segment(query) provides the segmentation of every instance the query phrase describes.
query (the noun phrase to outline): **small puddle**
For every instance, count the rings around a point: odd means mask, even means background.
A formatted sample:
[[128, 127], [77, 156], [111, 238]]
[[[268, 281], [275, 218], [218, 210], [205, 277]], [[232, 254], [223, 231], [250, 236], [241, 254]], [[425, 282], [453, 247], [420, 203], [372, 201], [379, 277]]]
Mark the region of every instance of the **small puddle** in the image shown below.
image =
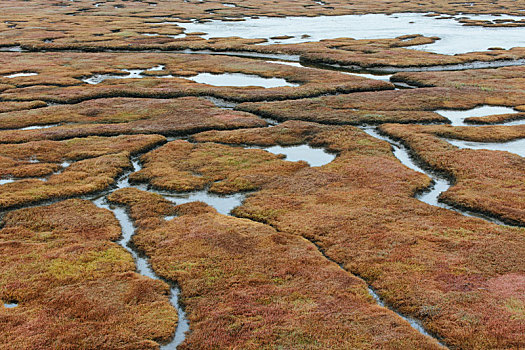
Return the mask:
[[38, 75], [38, 73], [32, 72], [19, 72], [21, 73], [16, 73], [4, 76], [6, 78], [12, 78], [23, 77], [34, 76]]
[[9, 179], [0, 179], [0, 185], [2, 185], [14, 182], [17, 180], [12, 178], [11, 178]]
[[488, 150], [501, 151], [506, 151], [520, 156], [525, 158], [525, 139], [520, 139], [512, 141], [506, 142], [477, 142], [461, 140], [451, 139], [446, 139], [446, 141], [455, 146], [462, 149]]
[[229, 195], [218, 195], [210, 193], [206, 190], [186, 193], [178, 193], [155, 190], [148, 189], [149, 192], [157, 193], [163, 196], [167, 200], [177, 205], [187, 203], [198, 201], [204, 202], [217, 210], [221, 214], [226, 215], [230, 215], [230, 213], [235, 207], [240, 206], [245, 198], [245, 194], [241, 193], [237, 193]]
[[150, 76], [148, 75], [146, 76], [142, 74], [146, 71], [160, 71], [164, 69], [164, 65], [159, 65], [148, 69], [122, 69], [122, 72], [128, 73], [128, 75], [104, 74], [97, 74], [90, 77], [81, 79], [85, 83], [94, 85], [101, 83], [106, 80], [111, 79], [139, 79], [147, 77], [148, 78], [173, 78], [173, 75], [169, 74], [169, 75], [156, 76], [154, 75]]
[[253, 75], [238, 73], [226, 73], [220, 74], [200, 73], [192, 77], [183, 77], [186, 79], [192, 80], [198, 83], [206, 84], [216, 86], [228, 86], [237, 87], [256, 86], [268, 88], [281, 87], [285, 86], [296, 87], [300, 84], [291, 83], [281, 78], [269, 78]]
[[5, 308], [14, 308], [18, 306], [18, 303], [5, 303], [3, 304]]
[[335, 159], [337, 155], [328, 152], [322, 148], [314, 148], [308, 145], [300, 145], [298, 146], [274, 146], [266, 148], [261, 148], [267, 151], [274, 154], [283, 154], [286, 156], [285, 160], [294, 162], [299, 161], [304, 161], [308, 163], [311, 167], [317, 167], [325, 165], [329, 163]]
[[16, 130], [29, 130], [40, 129], [44, 129], [58, 126], [61, 124], [51, 124], [47, 125], [35, 125], [22, 128]]
[[500, 106], [482, 106], [467, 110], [454, 110], [448, 109], [436, 110], [433, 111], [450, 120], [452, 126], [476, 126], [472, 124], [467, 124], [464, 122], [465, 118], [472, 117], [481, 117], [493, 115], [508, 114], [519, 113], [512, 108]]

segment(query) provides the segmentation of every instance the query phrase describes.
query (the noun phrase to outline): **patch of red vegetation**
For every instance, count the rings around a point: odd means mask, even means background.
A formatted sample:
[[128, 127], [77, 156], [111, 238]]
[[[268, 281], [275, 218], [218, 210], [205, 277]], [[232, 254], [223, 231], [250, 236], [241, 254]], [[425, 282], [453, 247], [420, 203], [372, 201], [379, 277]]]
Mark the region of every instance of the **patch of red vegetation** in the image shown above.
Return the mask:
[[[52, 127], [28, 130], [0, 130], [0, 143], [16, 143], [40, 140], [61, 140], [76, 137], [84, 137], [97, 135], [104, 136], [110, 136], [126, 134], [162, 134], [167, 136], [192, 133], [212, 129], [228, 129], [266, 126], [266, 122], [257, 116], [247, 113], [221, 109], [216, 107], [208, 100], [192, 97], [165, 100], [159, 99], [125, 98], [96, 99], [73, 105], [54, 106], [32, 111], [0, 114], [0, 121], [8, 128], [18, 128], [30, 125], [50, 125]], [[53, 124], [65, 124], [57, 126]]]

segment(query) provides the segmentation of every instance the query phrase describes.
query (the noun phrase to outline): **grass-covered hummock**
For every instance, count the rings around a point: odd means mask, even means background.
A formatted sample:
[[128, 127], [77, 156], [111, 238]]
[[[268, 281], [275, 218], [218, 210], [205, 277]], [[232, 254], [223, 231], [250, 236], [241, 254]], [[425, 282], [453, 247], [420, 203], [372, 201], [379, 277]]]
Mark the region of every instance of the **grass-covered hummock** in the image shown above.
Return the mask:
[[[108, 200], [128, 206], [131, 216], [138, 228], [132, 242], [150, 257], [152, 266], [158, 274], [179, 284], [181, 288], [181, 299], [184, 304], [191, 329], [182, 345], [182, 349], [372, 349], [436, 349], [440, 348], [435, 341], [419, 333], [388, 309], [377, 306], [368, 294], [364, 283], [324, 257], [312, 243], [296, 235], [278, 232], [269, 226], [248, 220], [221, 215], [204, 203], [196, 202], [175, 206], [158, 195], [130, 188], [115, 191]], [[165, 216], [176, 214], [175, 219], [164, 221]]]
[[4, 216], [0, 237], [0, 298], [3, 303], [15, 303], [19, 305], [14, 308], [0, 307], [0, 318], [2, 326], [0, 341], [2, 349], [99, 348], [112, 349], [158, 349], [158, 341], [166, 341], [173, 335], [177, 321], [177, 313], [168, 300], [169, 286], [165, 283], [150, 279], [135, 273], [135, 267], [132, 257], [120, 246], [113, 242], [121, 236], [119, 223], [108, 210], [98, 208], [91, 202], [73, 199], [46, 206], [12, 211]]
[[441, 138], [460, 139], [481, 142], [503, 142], [525, 137], [525, 125], [505, 126], [460, 127], [436, 125], [429, 126], [386, 124], [379, 127], [382, 131], [393, 137], [401, 140], [422, 160], [432, 168], [445, 173], [454, 179], [454, 185], [446, 191], [440, 195], [440, 199], [455, 206], [490, 214], [514, 224], [525, 225], [525, 159], [518, 155], [503, 151], [459, 149]]
[[[442, 337], [446, 344], [459, 349], [475, 349], [523, 347], [523, 314], [519, 305], [523, 305], [523, 272], [525, 268], [522, 257], [525, 253], [525, 237], [523, 229], [499, 226], [480, 219], [467, 217], [453, 211], [431, 206], [414, 198], [414, 194], [430, 184], [429, 178], [402, 165], [393, 155], [389, 144], [374, 138], [351, 126], [323, 126], [297, 121], [289, 121], [273, 128], [208, 132], [193, 136], [195, 140], [239, 144], [274, 144], [307, 143], [338, 152], [338, 157], [330, 163], [321, 167], [303, 169], [262, 186], [261, 190], [249, 195], [242, 205], [233, 211], [234, 215], [266, 223], [280, 231], [305, 237], [319, 245], [328, 257], [342, 264], [350, 272], [364, 277], [387, 302], [399, 310], [420, 319], [428, 329]], [[517, 161], [519, 157], [508, 157], [508, 162]]]

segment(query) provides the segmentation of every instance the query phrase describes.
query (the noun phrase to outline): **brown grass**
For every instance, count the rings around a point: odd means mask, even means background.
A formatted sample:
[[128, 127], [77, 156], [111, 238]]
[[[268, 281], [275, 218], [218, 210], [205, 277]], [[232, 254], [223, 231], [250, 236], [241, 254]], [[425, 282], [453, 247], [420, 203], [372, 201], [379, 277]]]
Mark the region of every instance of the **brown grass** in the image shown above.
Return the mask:
[[[224, 56], [153, 53], [135, 53], [131, 55], [124, 55], [120, 53], [50, 53], [0, 54], [0, 81], [17, 86], [2, 92], [0, 96], [7, 100], [41, 100], [62, 103], [73, 103], [95, 98], [110, 97], [133, 97], [166, 98], [209, 95], [239, 101], [255, 101], [316, 96], [328, 93], [394, 89], [391, 83], [317, 69], [311, 69], [264, 62], [247, 58]], [[232, 73], [240, 73], [269, 78], [276, 77], [300, 85], [296, 87], [289, 86], [268, 88], [257, 86], [238, 87], [230, 86], [215, 86], [197, 83], [187, 78], [204, 72], [215, 74]], [[122, 69], [148, 69], [158, 65], [165, 65], [164, 75], [172, 74], [174, 78], [156, 78], [150, 71], [144, 79], [111, 79], [95, 85], [83, 83], [80, 78], [100, 74], [127, 75]], [[1, 75], [22, 71], [38, 71], [38, 75], [13, 79], [2, 78]]]
[[481, 117], [469, 117], [464, 119], [465, 122], [473, 124], [487, 125], [488, 124], [498, 124], [525, 119], [525, 113], [511, 113], [507, 114], [493, 115]]
[[2, 328], [0, 335], [0, 349], [101, 348], [112, 349], [158, 349], [157, 341], [166, 340], [173, 334], [177, 319], [177, 313], [170, 304], [167, 295], [169, 288], [165, 283], [149, 279], [136, 274], [132, 257], [121, 247], [112, 241], [120, 236], [119, 224], [109, 211], [96, 208], [91, 202], [79, 200], [67, 200], [53, 205], [10, 212], [4, 217], [3, 227], [0, 231], [0, 250], [3, 257], [0, 272], [0, 299], [4, 302], [15, 302], [19, 305], [11, 310], [0, 306], [0, 321]]
[[35, 141], [19, 144], [0, 144], [0, 176], [20, 178], [29, 177], [41, 177], [49, 175], [62, 169], [61, 162], [70, 162], [128, 151], [132, 155], [146, 151], [166, 141], [164, 137], [157, 135], [124, 135], [113, 137], [92, 137], [72, 139], [64, 141]]
[[143, 169], [131, 175], [130, 180], [136, 182], [149, 182], [156, 188], [180, 192], [198, 190], [208, 187], [211, 192], [222, 194], [254, 190], [266, 183], [281, 176], [285, 176], [307, 166], [305, 162], [289, 162], [282, 160], [280, 156], [263, 150], [234, 147], [213, 143], [193, 144], [186, 141], [178, 140], [169, 143], [142, 157]]
[[[495, 95], [485, 103], [495, 105], [499, 105], [499, 100], [506, 101], [505, 96], [500, 96], [504, 91], [510, 96], [518, 94], [522, 94], [525, 87], [525, 81], [523, 77], [525, 70], [525, 66], [513, 66], [494, 69], [472, 69], [460, 71], [426, 72], [400, 73], [394, 74], [393, 81], [400, 81], [419, 86], [434, 86], [449, 87], [457, 90], [468, 89], [477, 89]], [[522, 98], [510, 105], [522, 105], [525, 100]], [[505, 102], [500, 105], [507, 105]]]
[[131, 165], [128, 152], [122, 152], [83, 160], [76, 162], [60, 173], [51, 175], [46, 181], [38, 179], [24, 179], [0, 186], [0, 208], [5, 209], [42, 202], [47, 200], [64, 198], [88, 194], [98, 192], [107, 188], [115, 183], [115, 178], [119, 175], [123, 173], [125, 169], [130, 169]]
[[400, 139], [405, 143], [426, 163], [435, 169], [444, 172], [455, 179], [454, 185], [440, 196], [442, 200], [456, 206], [491, 214], [513, 223], [525, 225], [525, 185], [523, 181], [525, 174], [525, 161], [523, 157], [506, 152], [499, 151], [459, 149], [438, 137], [443, 137], [485, 142], [502, 142], [525, 137], [525, 125], [508, 126], [463, 127], [441, 126], [403, 126], [392, 124], [381, 125], [381, 130], [394, 137]]
[[0, 119], [9, 127], [19, 127], [25, 125], [62, 123], [66, 124], [47, 128], [27, 130], [8, 130], [0, 131], [0, 143], [14, 143], [27, 142], [35, 140], [61, 140], [76, 137], [85, 137], [93, 135], [108, 136], [127, 134], [148, 134], [179, 135], [213, 129], [228, 129], [250, 127], [259, 127], [267, 124], [262, 119], [251, 114], [217, 108], [209, 101], [193, 97], [168, 100], [146, 99], [100, 99], [84, 102], [77, 105], [55, 106], [32, 111], [4, 114]]
[[112, 194], [108, 199], [129, 206], [131, 214], [139, 228], [133, 242], [151, 257], [153, 268], [162, 276], [179, 283], [182, 289], [182, 297], [191, 326], [191, 331], [180, 348], [187, 349], [272, 349], [276, 348], [297, 349], [390, 349], [413, 348], [425, 349], [438, 348], [437, 344], [409, 327], [407, 323], [387, 309], [376, 306], [367, 293], [365, 284], [322, 256], [312, 243], [295, 235], [280, 233], [268, 226], [247, 220], [221, 215], [203, 203], [195, 202], [173, 208], [179, 216], [167, 222], [161, 218], [172, 211], [166, 208], [169, 204], [160, 196], [134, 189], [123, 189]]
[[[503, 227], [423, 203], [413, 197], [414, 193], [429, 185], [430, 179], [407, 168], [394, 158], [388, 144], [373, 138], [353, 127], [318, 126], [318, 130], [303, 134], [303, 141], [314, 140], [316, 145], [339, 151], [339, 155], [333, 162], [321, 167], [304, 169], [265, 185], [246, 199], [242, 206], [233, 211], [236, 215], [267, 223], [281, 231], [302, 236], [316, 242], [330, 258], [343, 264], [347, 270], [366, 278], [386, 301], [400, 310], [421, 320], [428, 329], [442, 337], [447, 344], [462, 349], [512, 348], [525, 346], [521, 336], [524, 326], [519, 305], [524, 302], [522, 288], [524, 266], [521, 257], [525, 251], [524, 229]], [[293, 125], [282, 125], [272, 128], [213, 132], [197, 135], [198, 140], [250, 144], [290, 142], [289, 134], [301, 135], [302, 132], [282, 132]]]
[[[18, 102], [14, 101], [8, 102], [10, 101], [6, 101], [4, 102], [0, 102], [0, 113], [4, 113], [7, 112], [24, 110], [38, 108], [47, 106], [46, 105], [46, 103], [42, 101], [38, 101]], [[0, 91], [2, 90], [0, 87]]]

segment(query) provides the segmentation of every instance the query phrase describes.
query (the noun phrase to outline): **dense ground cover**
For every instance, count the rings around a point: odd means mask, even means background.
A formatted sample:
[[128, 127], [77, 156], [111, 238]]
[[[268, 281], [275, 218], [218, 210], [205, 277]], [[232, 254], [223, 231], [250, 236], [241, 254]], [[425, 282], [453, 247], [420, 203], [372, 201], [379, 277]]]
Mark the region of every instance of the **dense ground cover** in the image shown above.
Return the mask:
[[307, 142], [339, 152], [338, 157], [330, 164], [317, 168], [307, 168], [268, 184], [247, 198], [243, 205], [234, 210], [234, 214], [269, 224], [279, 231], [303, 236], [317, 243], [327, 256], [342, 264], [349, 271], [364, 277], [390, 303], [400, 310], [424, 320], [425, 326], [443, 338], [447, 344], [460, 348], [509, 348], [522, 346], [523, 320], [519, 305], [523, 304], [521, 258], [525, 245], [523, 229], [508, 228], [488, 223], [484, 220], [466, 217], [454, 212], [425, 204], [414, 198], [413, 194], [429, 185], [429, 178], [405, 167], [394, 158], [387, 143], [373, 138], [353, 127], [311, 126], [308, 133], [307, 123], [295, 121], [269, 128], [220, 132], [209, 132], [194, 136], [201, 141], [249, 144], [290, 144], [290, 130], [296, 124], [300, 128], [294, 134], [299, 136], [294, 142]]
[[392, 122], [401, 123], [418, 123], [447, 122], [447, 119], [433, 111], [441, 109], [469, 109], [481, 105], [519, 106], [525, 102], [525, 91], [518, 89], [504, 89], [496, 88], [492, 90], [469, 86], [459, 88], [443, 87], [408, 89], [370, 93], [366, 92], [314, 98], [291, 101], [279, 101], [263, 103], [243, 103], [237, 106], [238, 110], [248, 111], [283, 121], [293, 119], [335, 124], [362, 124], [371, 123], [375, 124]]
[[506, 126], [466, 127], [436, 126], [422, 126], [416, 125], [404, 126], [392, 124], [381, 125], [380, 130], [395, 138], [402, 140], [416, 155], [433, 169], [444, 172], [454, 179], [454, 185], [440, 195], [441, 200], [454, 205], [476, 211], [492, 214], [512, 223], [525, 224], [525, 184], [523, 180], [525, 176], [525, 159], [517, 155], [502, 151], [459, 149], [439, 137], [469, 140], [481, 142], [502, 142], [525, 137], [525, 125]]
[[[426, 13], [430, 16], [438, 17], [442, 14], [509, 14], [517, 16], [523, 15], [520, 3], [509, 0], [492, 1], [458, 2], [438, 0], [418, 3], [397, 0], [386, 2], [360, 0], [351, 2], [339, 0], [331, 0], [330, 2], [305, 0], [298, 1], [262, 2], [257, 0], [224, 2], [207, 0], [198, 2], [181, 0], [173, 1], [163, 0], [147, 1], [93, 1], [89, 0], [63, 1], [32, 1], [29, 7], [26, 2], [4, 0], [0, 4], [3, 11], [0, 15], [0, 45], [55, 46], [87, 47], [92, 46], [107, 47], [152, 45], [160, 45], [171, 42], [188, 40], [184, 36], [176, 37], [182, 33], [182, 28], [175, 23], [162, 24], [164, 22], [219, 19], [239, 22], [243, 17], [264, 16], [308, 16], [377, 13], [415, 12]], [[518, 20], [505, 21], [463, 20], [469, 25], [510, 26], [523, 25], [523, 21]], [[148, 36], [143, 34], [158, 34], [162, 36]]]
[[[15, 86], [1, 92], [0, 98], [7, 100], [40, 100], [63, 103], [72, 103], [99, 97], [171, 97], [207, 95], [241, 101], [308, 97], [327, 93], [393, 89], [392, 83], [317, 69], [310, 69], [264, 62], [246, 58], [205, 55], [150, 53], [136, 53], [129, 55], [114, 53], [52, 53], [0, 53], [0, 62], [3, 66], [0, 70], [0, 82]], [[190, 79], [199, 73], [223, 74], [228, 73], [240, 73], [265, 78], [280, 78], [299, 85], [298, 87], [285, 86], [265, 89], [261, 86], [216, 86], [194, 82]], [[143, 78], [121, 79], [109, 79], [97, 84], [87, 84], [80, 79], [100, 74], [108, 74], [119, 77], [129, 75], [124, 69], [142, 69]], [[38, 74], [11, 78], [6, 77], [21, 72], [30, 72]]]
[[[409, 348], [438, 349], [437, 343], [418, 333], [391, 311], [376, 306], [366, 291], [366, 285], [359, 279], [345, 272], [336, 264], [323, 257], [313, 244], [296, 235], [281, 233], [266, 225], [247, 220], [222, 215], [203, 203], [195, 202], [175, 207], [160, 196], [134, 189], [124, 189], [111, 193], [110, 200], [128, 206], [138, 228], [133, 242], [150, 257], [153, 267], [161, 276], [178, 282], [183, 290], [182, 297], [193, 329], [180, 348], [189, 349], [238, 348], [251, 349], [296, 348], [319, 349], [367, 349], [371, 348], [392, 349]], [[174, 219], [165, 222], [164, 216], [176, 214]]]
[[[114, 184], [116, 177], [131, 168], [130, 155], [145, 151], [165, 142], [165, 138], [159, 135], [138, 135], [136, 136], [122, 136], [111, 138], [101, 138], [95, 137], [84, 139], [73, 139], [59, 142], [53, 141], [37, 141], [14, 145], [1, 145], [0, 150], [0, 160], [3, 164], [2, 177], [20, 177], [12, 182], [0, 186], [0, 208], [5, 209], [55, 199], [81, 195], [98, 192]], [[59, 164], [65, 161], [69, 163]]]
[[0, 232], [0, 249], [2, 256], [0, 276], [0, 299], [5, 303], [18, 303], [14, 308], [0, 307], [1, 349], [90, 348], [157, 349], [159, 341], [166, 341], [172, 336], [177, 320], [177, 313], [169, 302], [167, 294], [169, 290], [165, 283], [149, 279], [136, 273], [133, 259], [124, 249], [114, 242], [121, 235], [119, 224], [109, 211], [98, 208], [89, 201], [73, 199], [48, 206], [17, 210], [9, 213], [3, 219], [3, 226]]
[[[469, 18], [471, 13], [524, 15], [519, 1], [364, 1], [204, 1], [169, 0], [127, 1], [0, 0], [0, 256], [0, 349], [101, 349], [153, 349], [182, 335], [180, 349], [439, 349], [434, 336], [452, 349], [525, 349], [525, 236], [523, 227], [504, 226], [425, 203], [417, 196], [432, 185], [431, 177], [411, 170], [399, 162], [399, 148], [359, 130], [366, 124], [378, 124], [378, 131], [405, 144], [420, 164], [449, 178], [453, 184], [439, 198], [457, 208], [483, 212], [515, 226], [525, 224], [524, 157], [501, 151], [458, 149], [451, 141], [502, 142], [521, 140], [525, 135], [525, 125], [452, 126], [442, 110], [467, 110], [482, 106], [510, 106], [517, 112], [464, 119], [466, 124], [496, 124], [523, 119], [525, 110], [524, 47], [447, 55], [418, 50], [439, 43], [439, 37], [407, 33], [395, 38], [356, 40], [349, 37], [289, 44], [285, 35], [265, 39], [232, 37], [204, 39], [205, 33], [183, 33], [183, 22], [221, 19], [234, 22], [257, 16], [306, 16], [408, 12], [424, 13], [434, 21], [453, 19], [468, 26], [509, 27], [525, 25], [524, 20]], [[310, 167], [305, 161], [293, 162], [259, 147], [305, 145], [333, 152], [335, 159], [324, 166]], [[203, 200], [247, 197], [228, 217], [202, 202], [173, 204], [196, 190]], [[136, 273], [134, 260], [124, 248], [145, 254], [157, 276], [175, 284], [156, 281]], [[399, 313], [418, 319], [430, 336], [411, 326]], [[204, 73], [219, 79], [218, 85], [192, 81]], [[219, 80], [224, 76], [257, 82], [241, 86]], [[184, 336], [174, 330], [185, 322], [184, 305], [190, 329]], [[131, 245], [124, 247], [120, 237], [134, 232]], [[80, 198], [96, 198], [96, 204], [112, 210], [114, 214]], [[518, 65], [504, 68], [472, 69], [494, 65]], [[275, 88], [262, 87], [268, 81], [279, 82]], [[180, 286], [180, 306], [173, 300]], [[378, 303], [369, 287], [383, 300]], [[377, 70], [393, 76], [376, 76]]]

